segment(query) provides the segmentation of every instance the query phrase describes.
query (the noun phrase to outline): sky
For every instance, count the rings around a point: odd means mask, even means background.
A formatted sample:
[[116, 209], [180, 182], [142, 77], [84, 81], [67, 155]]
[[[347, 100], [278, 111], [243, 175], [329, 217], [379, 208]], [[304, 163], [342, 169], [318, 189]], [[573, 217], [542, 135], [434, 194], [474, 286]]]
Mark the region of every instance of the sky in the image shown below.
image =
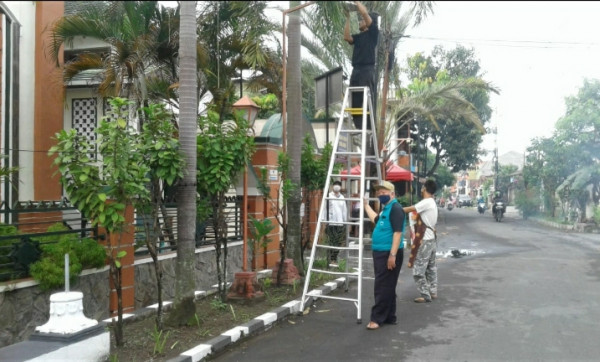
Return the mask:
[[[600, 79], [600, 2], [523, 2], [519, 1], [489, 2], [437, 1], [434, 5], [434, 15], [430, 16], [420, 25], [407, 31], [410, 36], [399, 45], [397, 56], [405, 63], [406, 56], [417, 52], [430, 53], [435, 45], [440, 45], [449, 50], [454, 48], [459, 44], [475, 50], [475, 57], [479, 60], [484, 79], [501, 90], [499, 95], [492, 94], [490, 105], [493, 111], [491, 122], [491, 127], [497, 127], [497, 143], [499, 155], [512, 151], [524, 152], [534, 137], [551, 137], [556, 121], [565, 114], [565, 96], [575, 96], [585, 79]], [[483, 149], [492, 150], [496, 144], [495, 135], [489, 134], [484, 137]]]
[[[434, 14], [425, 19], [421, 25], [407, 29], [408, 38], [403, 38], [397, 49], [397, 58], [404, 66], [406, 57], [420, 51], [427, 54], [438, 44], [449, 50], [460, 44], [475, 51], [475, 56], [479, 61], [484, 79], [500, 90], [500, 95], [491, 94], [490, 105], [493, 111], [490, 126], [497, 129], [497, 134], [484, 135], [483, 149], [492, 151], [497, 144], [499, 155], [514, 151], [523, 153], [534, 137], [551, 137], [556, 121], [565, 114], [565, 97], [576, 95], [585, 78], [600, 80], [600, 1], [435, 1]], [[276, 2], [269, 2], [268, 14], [277, 22], [281, 22], [281, 13], [273, 8], [289, 8], [289, 1]], [[177, 2], [160, 2], [166, 4]]]

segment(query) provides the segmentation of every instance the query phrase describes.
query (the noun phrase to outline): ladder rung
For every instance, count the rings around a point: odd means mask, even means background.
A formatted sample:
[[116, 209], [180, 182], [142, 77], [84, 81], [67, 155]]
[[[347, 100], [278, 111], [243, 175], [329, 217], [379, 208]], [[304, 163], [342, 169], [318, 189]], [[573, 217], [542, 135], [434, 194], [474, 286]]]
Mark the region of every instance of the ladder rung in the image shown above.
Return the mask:
[[[353, 115], [361, 115], [364, 113], [363, 108], [346, 108], [345, 111]], [[371, 112], [366, 112], [367, 115], [371, 114], [369, 113]]]
[[328, 295], [316, 294], [308, 293], [305, 295], [315, 298], [334, 299], [338, 300], [351, 301], [357, 303], [358, 303], [358, 299], [354, 298], [347, 298], [334, 296]]
[[[334, 177], [338, 177], [352, 179], [360, 179], [361, 177], [361, 175], [357, 175], [339, 174], [333, 174], [332, 172], [331, 176]], [[376, 176], [365, 176], [365, 180], [378, 180], [380, 179]]]
[[[352, 129], [343, 129], [339, 132], [344, 133], [354, 133], [358, 134], [362, 133], [362, 130]], [[371, 130], [366, 130], [366, 133], [369, 134], [371, 133]]]
[[[353, 241], [355, 240], [356, 241], [360, 240], [359, 239], [359, 237], [348, 237], [348, 240]], [[370, 240], [372, 239], [368, 237], [364, 237], [363, 235], [363, 240]]]
[[[351, 221], [341, 222], [337, 221], [333, 222], [333, 221], [322, 220], [321, 223], [322, 224], [329, 225], [327, 224], [332, 224], [340, 226], [344, 225], [353, 226], [359, 226], [360, 224], [360, 222], [356, 221]], [[367, 220], [366, 217], [365, 220]], [[358, 220], [357, 218], [356, 220]]]
[[351, 151], [338, 151], [337, 150], [336, 155], [352, 155], [359, 156], [363, 154], [361, 152]]
[[317, 244], [317, 248], [318, 247], [326, 249], [345, 250], [358, 250], [358, 245], [345, 247], [343, 246], [337, 246], [322, 244]]
[[316, 272], [326, 274], [336, 275], [345, 276], [359, 276], [359, 272], [358, 271], [354, 272], [339, 272], [329, 270], [317, 269], [313, 269], [315, 268], [311, 269], [311, 272]]

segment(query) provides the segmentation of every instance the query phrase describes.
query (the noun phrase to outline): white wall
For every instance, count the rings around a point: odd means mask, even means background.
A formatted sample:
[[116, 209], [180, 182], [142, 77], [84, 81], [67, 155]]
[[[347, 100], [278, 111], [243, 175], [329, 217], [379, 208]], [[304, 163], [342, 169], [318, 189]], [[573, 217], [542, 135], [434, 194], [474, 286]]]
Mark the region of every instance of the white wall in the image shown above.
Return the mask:
[[20, 200], [33, 200], [34, 196], [33, 183], [33, 172], [34, 136], [32, 131], [34, 128], [34, 92], [35, 82], [34, 78], [35, 52], [35, 1], [5, 1], [5, 6], [13, 13], [17, 20], [21, 25], [20, 29], [19, 54], [19, 97], [20, 101], [19, 110], [19, 149], [24, 151], [19, 154], [20, 173], [19, 196]]

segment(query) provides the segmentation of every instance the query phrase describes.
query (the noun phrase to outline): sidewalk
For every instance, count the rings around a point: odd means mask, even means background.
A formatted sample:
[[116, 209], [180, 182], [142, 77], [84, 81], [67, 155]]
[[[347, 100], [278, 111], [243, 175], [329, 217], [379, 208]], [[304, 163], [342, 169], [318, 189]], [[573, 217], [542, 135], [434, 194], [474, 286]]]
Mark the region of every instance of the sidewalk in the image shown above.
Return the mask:
[[[169, 362], [192, 362], [204, 360], [205, 358], [213, 356], [238, 343], [244, 341], [246, 338], [260, 334], [269, 330], [277, 324], [293, 316], [297, 316], [300, 312], [300, 298], [287, 303], [244, 324], [233, 328], [210, 340], [182, 353], [177, 357], [169, 360]], [[327, 283], [315, 290], [320, 292], [317, 294], [327, 295], [338, 288], [342, 288], [344, 284], [344, 278], [340, 278]], [[309, 297], [306, 304], [307, 308], [317, 302], [314, 297]]]

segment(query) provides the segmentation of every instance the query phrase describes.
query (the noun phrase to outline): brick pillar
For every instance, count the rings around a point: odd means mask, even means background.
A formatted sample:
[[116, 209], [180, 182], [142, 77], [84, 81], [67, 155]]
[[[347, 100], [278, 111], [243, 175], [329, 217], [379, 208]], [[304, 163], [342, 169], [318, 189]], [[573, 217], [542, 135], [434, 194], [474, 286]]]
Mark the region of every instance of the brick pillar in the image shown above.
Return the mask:
[[[135, 288], [134, 283], [134, 219], [133, 215], [134, 213], [133, 206], [128, 205], [125, 210], [125, 227], [121, 233], [114, 233], [109, 236], [108, 240], [105, 240], [105, 246], [112, 248], [112, 256], [115, 257], [121, 251], [125, 251], [126, 255], [120, 259], [122, 274], [122, 297], [123, 313], [131, 313], [134, 309], [135, 302], [134, 297], [134, 292]], [[109, 276], [110, 290], [110, 294], [109, 311], [112, 317], [117, 314], [118, 304], [118, 300], [115, 285]], [[99, 235], [106, 235], [105, 229], [99, 226]]]
[[[271, 240], [265, 248], [259, 247], [254, 253], [251, 264], [253, 270], [273, 268], [280, 259], [280, 251], [279, 247], [280, 241], [280, 228], [274, 213], [270, 202], [264, 202], [263, 197], [248, 197], [249, 213], [256, 218], [269, 218], [275, 227], [268, 237]], [[260, 168], [267, 168], [268, 172], [277, 170], [277, 159], [281, 146], [266, 142], [264, 143], [256, 143], [256, 151], [253, 156], [252, 163], [256, 174], [260, 177], [261, 173]], [[280, 175], [277, 175], [277, 179], [271, 179], [271, 174], [268, 173], [267, 179], [267, 183], [271, 188], [271, 193], [270, 197], [275, 200], [278, 196], [279, 179]]]

